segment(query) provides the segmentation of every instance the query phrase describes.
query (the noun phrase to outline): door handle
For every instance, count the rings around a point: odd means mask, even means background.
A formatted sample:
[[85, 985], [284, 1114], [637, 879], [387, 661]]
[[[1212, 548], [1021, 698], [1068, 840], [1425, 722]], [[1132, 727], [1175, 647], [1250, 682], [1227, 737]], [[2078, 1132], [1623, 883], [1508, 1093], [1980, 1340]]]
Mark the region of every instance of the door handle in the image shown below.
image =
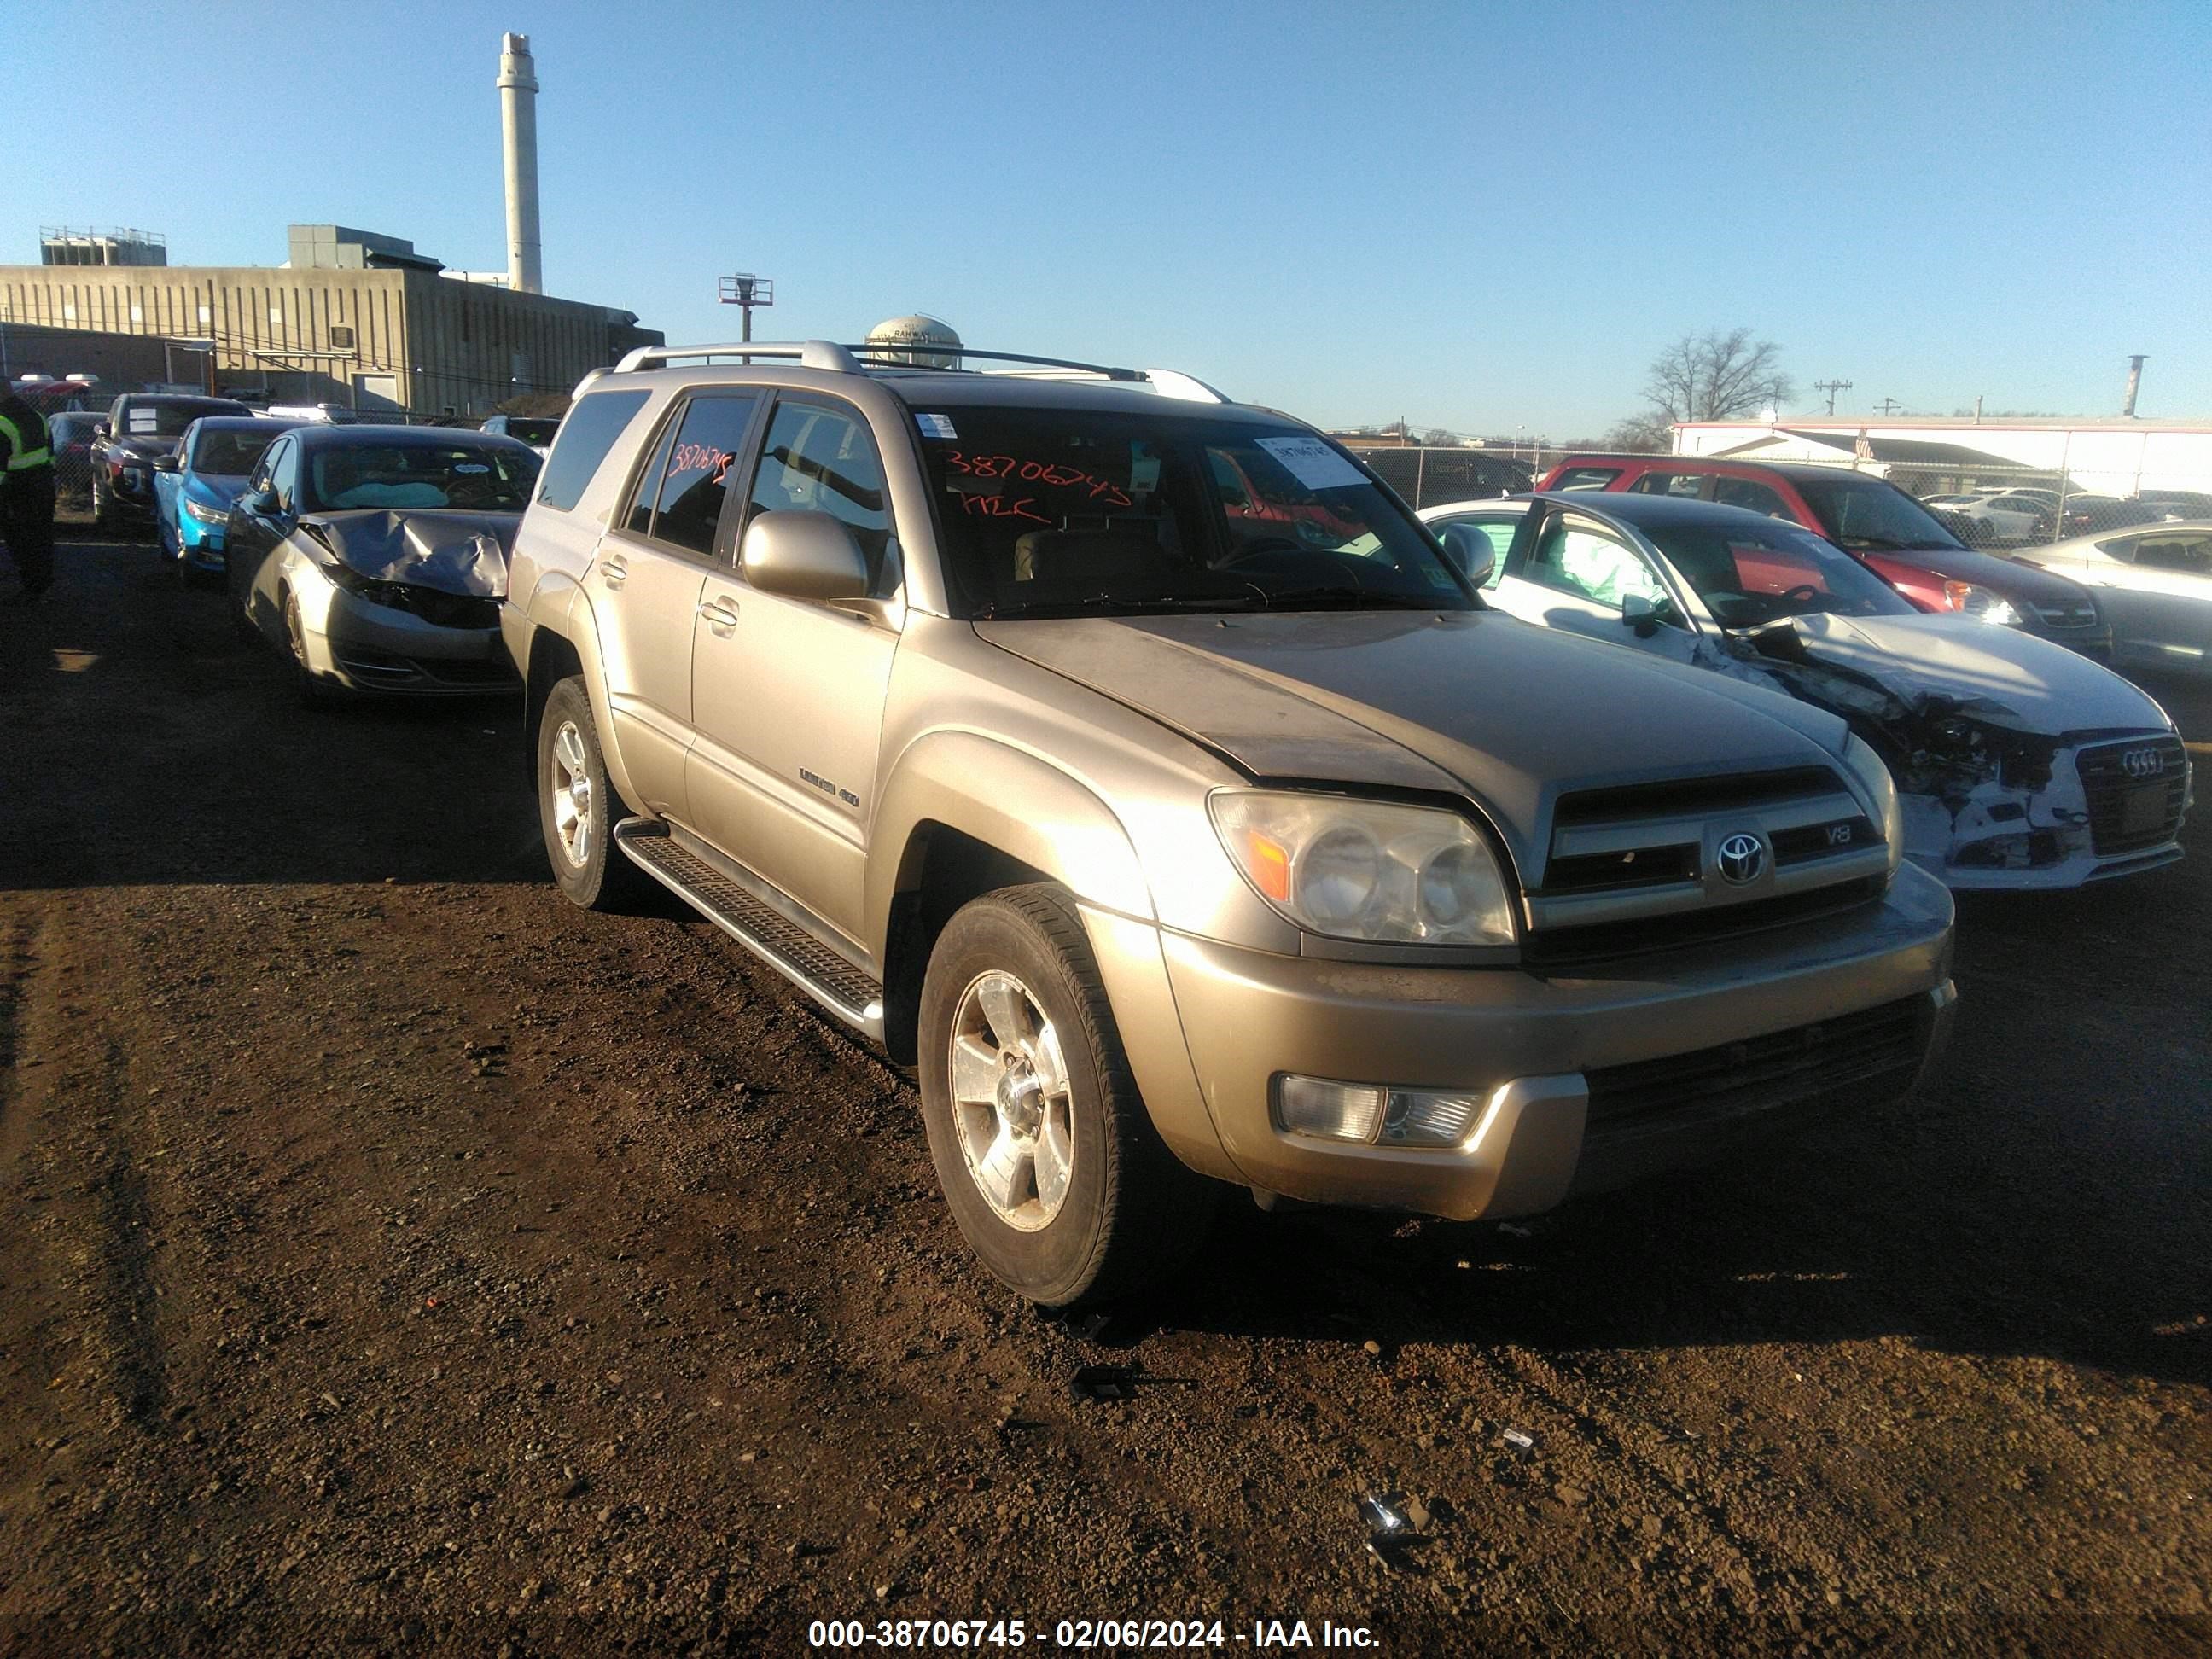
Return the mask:
[[738, 609], [734, 601], [718, 599], [699, 605], [697, 613], [716, 633], [721, 633], [735, 627], [738, 621]]
[[626, 562], [615, 558], [604, 561], [601, 567], [601, 578], [605, 586], [611, 589], [619, 589], [626, 580], [627, 571]]

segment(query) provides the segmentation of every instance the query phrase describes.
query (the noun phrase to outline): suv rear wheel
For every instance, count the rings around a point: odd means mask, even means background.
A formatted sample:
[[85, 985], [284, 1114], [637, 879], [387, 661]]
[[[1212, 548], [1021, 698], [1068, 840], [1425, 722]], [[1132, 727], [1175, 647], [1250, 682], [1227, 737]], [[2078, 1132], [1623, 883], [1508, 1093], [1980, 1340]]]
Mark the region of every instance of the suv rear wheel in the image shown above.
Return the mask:
[[612, 846], [612, 827], [631, 813], [608, 777], [585, 682], [572, 677], [555, 684], [543, 708], [538, 737], [537, 775], [542, 830], [555, 878], [565, 896], [583, 908], [607, 911], [631, 908], [647, 890], [647, 879]]
[[1106, 1300], [1136, 1290], [1176, 1266], [1204, 1236], [1218, 1188], [1184, 1168], [1159, 1140], [1132, 1078], [1080, 918], [1064, 889], [1042, 884], [1002, 890], [970, 902], [952, 917], [936, 942], [924, 977], [920, 1026], [922, 1106], [933, 1159], [957, 1224], [985, 1265], [1012, 1289], [1048, 1308]]

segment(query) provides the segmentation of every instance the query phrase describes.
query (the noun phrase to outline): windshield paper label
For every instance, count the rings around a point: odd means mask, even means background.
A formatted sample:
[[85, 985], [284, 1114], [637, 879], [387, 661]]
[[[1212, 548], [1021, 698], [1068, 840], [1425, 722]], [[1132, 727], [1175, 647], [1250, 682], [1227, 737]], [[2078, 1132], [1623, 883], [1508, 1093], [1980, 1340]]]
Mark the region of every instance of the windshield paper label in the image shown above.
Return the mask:
[[157, 430], [159, 410], [154, 408], [137, 407], [128, 410], [127, 428], [130, 432], [152, 434]]
[[1260, 437], [1256, 444], [1285, 466], [1303, 486], [1316, 490], [1365, 483], [1369, 482], [1356, 466], [1317, 437]]
[[933, 413], [917, 413], [915, 416], [918, 427], [924, 436], [945, 440], [956, 439], [957, 435], [954, 424], [947, 416]]

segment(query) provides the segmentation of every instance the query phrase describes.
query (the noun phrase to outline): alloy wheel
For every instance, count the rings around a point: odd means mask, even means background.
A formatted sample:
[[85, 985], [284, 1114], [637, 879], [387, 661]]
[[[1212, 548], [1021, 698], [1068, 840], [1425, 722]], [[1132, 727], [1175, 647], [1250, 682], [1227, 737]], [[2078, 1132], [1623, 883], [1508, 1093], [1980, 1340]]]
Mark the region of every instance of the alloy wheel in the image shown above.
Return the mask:
[[952, 1022], [948, 1063], [953, 1122], [969, 1174], [998, 1218], [1020, 1231], [1039, 1231], [1058, 1215], [1068, 1195], [1075, 1155], [1072, 1091], [1058, 1035], [1035, 997], [1014, 975], [996, 969], [979, 975], [962, 994]]

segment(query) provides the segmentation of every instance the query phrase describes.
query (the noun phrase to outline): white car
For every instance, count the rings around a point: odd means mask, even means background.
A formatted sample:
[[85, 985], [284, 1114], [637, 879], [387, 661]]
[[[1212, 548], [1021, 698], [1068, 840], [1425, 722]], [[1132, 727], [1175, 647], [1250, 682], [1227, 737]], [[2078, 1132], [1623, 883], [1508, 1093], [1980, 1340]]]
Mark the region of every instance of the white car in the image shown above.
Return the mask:
[[2063, 889], [2169, 864], [2183, 856], [2177, 838], [2190, 801], [2191, 770], [2185, 744], [2161, 708], [2136, 686], [2078, 653], [2019, 630], [1917, 610], [1848, 554], [1793, 524], [1716, 503], [1638, 494], [1579, 492], [1433, 506], [1420, 514], [1492, 605], [1530, 623], [1578, 633], [1735, 681], [1753, 698], [1784, 694], [1840, 715], [1884, 757], [1900, 793], [1905, 855], [1953, 888]]
[[2038, 494], [2020, 489], [1959, 498], [1945, 498], [1942, 504], [1946, 512], [1971, 521], [1981, 533], [1967, 538], [1972, 544], [2024, 543], [2051, 533], [2053, 500], [2040, 499]]
[[2100, 609], [2112, 625], [2115, 662], [2137, 667], [2196, 674], [2212, 673], [2212, 520], [2138, 526], [2021, 550], [2018, 556], [2095, 589]]

